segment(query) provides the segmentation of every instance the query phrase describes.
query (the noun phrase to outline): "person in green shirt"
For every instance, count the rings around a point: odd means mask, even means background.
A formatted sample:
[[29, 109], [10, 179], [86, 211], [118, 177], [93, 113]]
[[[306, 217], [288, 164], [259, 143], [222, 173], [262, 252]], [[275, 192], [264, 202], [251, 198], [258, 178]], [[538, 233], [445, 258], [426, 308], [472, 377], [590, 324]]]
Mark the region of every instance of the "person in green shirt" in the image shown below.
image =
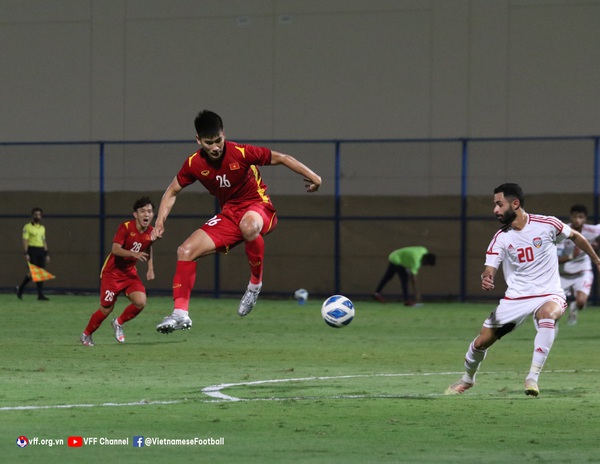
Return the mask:
[[[395, 250], [389, 254], [388, 259], [389, 263], [386, 271], [375, 291], [372, 297], [382, 303], [386, 302], [381, 293], [386, 284], [397, 274], [400, 278], [405, 305], [409, 306], [422, 305], [421, 295], [417, 280], [417, 274], [422, 265], [435, 265], [436, 260], [436, 256], [423, 246], [413, 246], [402, 248]], [[409, 287], [409, 283], [413, 290], [414, 300], [410, 299]]]
[[[41, 268], [45, 268], [46, 263], [50, 261], [46, 239], [45, 231], [45, 227], [42, 223], [43, 210], [36, 206], [31, 212], [32, 216], [31, 222], [24, 225], [22, 232], [22, 242], [25, 260]], [[20, 285], [16, 289], [18, 298], [21, 299], [26, 285], [32, 280], [31, 274], [28, 272]], [[38, 300], [47, 301], [48, 299], [43, 293], [43, 282], [36, 282], [38, 296]]]

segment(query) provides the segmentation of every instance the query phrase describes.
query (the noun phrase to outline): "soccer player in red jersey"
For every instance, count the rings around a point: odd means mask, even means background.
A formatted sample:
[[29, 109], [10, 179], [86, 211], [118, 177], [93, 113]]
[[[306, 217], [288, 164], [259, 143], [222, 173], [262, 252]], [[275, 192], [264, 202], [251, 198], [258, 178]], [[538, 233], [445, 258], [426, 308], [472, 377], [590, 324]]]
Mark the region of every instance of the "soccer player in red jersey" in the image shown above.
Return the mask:
[[251, 274], [249, 284], [241, 300], [238, 310], [239, 316], [245, 316], [254, 308], [262, 285], [264, 246], [263, 236], [271, 232], [277, 224], [276, 212], [266, 191], [267, 187], [263, 182], [257, 166], [270, 165], [282, 165], [305, 178], [307, 192], [316, 192], [321, 184], [321, 177], [293, 157], [266, 148], [226, 141], [222, 119], [213, 111], [203, 110], [195, 118], [196, 139], [201, 148], [185, 160], [179, 172], [165, 191], [160, 204], [154, 229], [151, 235], [153, 239], [161, 238], [165, 231], [165, 222], [176, 200], [176, 196], [187, 186], [198, 180], [218, 200], [222, 210], [189, 236], [177, 249], [177, 264], [173, 284], [174, 311], [155, 327], [160, 333], [168, 333], [180, 329], [188, 329], [193, 325], [188, 313], [190, 296], [196, 277], [196, 260], [216, 252], [225, 252], [244, 241]]
[[150, 224], [154, 216], [154, 205], [148, 197], [142, 197], [133, 204], [133, 215], [135, 221], [130, 220], [120, 224], [114, 237], [111, 252], [108, 256], [101, 270], [100, 308], [92, 314], [87, 326], [79, 339], [84, 346], [95, 346], [91, 336], [113, 310], [119, 294], [123, 292], [131, 302], [119, 317], [111, 321], [116, 340], [120, 343], [124, 343], [125, 339], [122, 326], [126, 322], [134, 318], [144, 309], [146, 302], [146, 290], [137, 273], [136, 265], [137, 261], [147, 262], [148, 267], [146, 275], [146, 280], [154, 280], [154, 274], [151, 235], [153, 228]]

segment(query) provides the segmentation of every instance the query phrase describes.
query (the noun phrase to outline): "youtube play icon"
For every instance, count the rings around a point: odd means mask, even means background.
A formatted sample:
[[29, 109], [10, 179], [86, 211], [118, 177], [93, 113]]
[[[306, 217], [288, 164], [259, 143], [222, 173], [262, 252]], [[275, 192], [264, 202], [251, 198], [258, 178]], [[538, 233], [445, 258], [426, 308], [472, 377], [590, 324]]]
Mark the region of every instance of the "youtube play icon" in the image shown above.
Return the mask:
[[83, 446], [83, 438], [80, 436], [69, 436], [67, 442], [68, 446], [71, 447], [79, 447]]

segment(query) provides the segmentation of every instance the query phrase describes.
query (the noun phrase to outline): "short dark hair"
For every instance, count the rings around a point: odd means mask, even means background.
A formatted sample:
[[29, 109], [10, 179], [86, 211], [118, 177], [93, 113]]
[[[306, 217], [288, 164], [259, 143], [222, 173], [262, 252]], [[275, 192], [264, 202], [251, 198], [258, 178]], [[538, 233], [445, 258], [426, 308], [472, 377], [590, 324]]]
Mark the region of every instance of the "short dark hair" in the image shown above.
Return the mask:
[[203, 110], [199, 112], [194, 121], [195, 130], [199, 138], [212, 137], [218, 135], [223, 129], [223, 122], [220, 116], [212, 111], [207, 110]]
[[152, 202], [149, 197], [143, 197], [137, 200], [136, 200], [134, 204], [133, 205], [133, 209], [134, 213], [138, 209], [150, 204], [154, 210], [155, 206]]
[[432, 253], [427, 253], [422, 257], [421, 261], [421, 265], [429, 265], [434, 266], [436, 263], [436, 255]]
[[38, 211], [43, 214], [43, 212], [42, 208], [38, 207], [34, 207], [33, 209], [32, 207], [31, 213], [32, 215], [36, 212]]
[[588, 211], [585, 205], [580, 204], [576, 204], [572, 206], [570, 212], [571, 214], [576, 213], [582, 213], [586, 216], [588, 216]]
[[505, 197], [511, 197], [519, 200], [521, 207], [524, 207], [524, 193], [522, 189], [518, 184], [514, 183], [504, 183], [499, 186], [494, 190], [494, 194], [503, 193]]

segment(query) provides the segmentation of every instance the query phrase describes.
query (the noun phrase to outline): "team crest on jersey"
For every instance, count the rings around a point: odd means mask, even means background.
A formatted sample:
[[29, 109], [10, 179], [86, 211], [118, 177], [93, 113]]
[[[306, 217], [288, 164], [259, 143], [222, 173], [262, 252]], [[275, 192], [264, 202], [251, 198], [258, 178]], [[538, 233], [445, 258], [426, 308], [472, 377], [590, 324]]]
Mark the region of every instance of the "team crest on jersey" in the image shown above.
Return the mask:
[[235, 163], [230, 163], [229, 166], [230, 170], [239, 170], [240, 168], [240, 166], [238, 162], [233, 162]]
[[540, 248], [542, 245], [542, 239], [539, 237], [537, 237], [533, 239], [533, 244], [536, 248]]
[[200, 172], [202, 173], [201, 174], [204, 176], [208, 176], [210, 174], [210, 170], [204, 170]]

